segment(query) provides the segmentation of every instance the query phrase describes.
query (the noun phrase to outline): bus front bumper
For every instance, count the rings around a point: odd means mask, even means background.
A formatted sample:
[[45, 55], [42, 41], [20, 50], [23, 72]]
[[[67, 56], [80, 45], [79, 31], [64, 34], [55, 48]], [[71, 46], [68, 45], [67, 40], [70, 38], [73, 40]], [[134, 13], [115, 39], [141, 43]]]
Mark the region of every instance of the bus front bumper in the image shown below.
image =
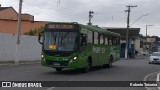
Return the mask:
[[46, 60], [41, 60], [41, 65], [43, 66], [55, 68], [82, 68], [86, 66], [85, 61], [85, 60], [80, 59], [82, 60], [78, 59], [76, 60], [64, 61], [60, 61]]

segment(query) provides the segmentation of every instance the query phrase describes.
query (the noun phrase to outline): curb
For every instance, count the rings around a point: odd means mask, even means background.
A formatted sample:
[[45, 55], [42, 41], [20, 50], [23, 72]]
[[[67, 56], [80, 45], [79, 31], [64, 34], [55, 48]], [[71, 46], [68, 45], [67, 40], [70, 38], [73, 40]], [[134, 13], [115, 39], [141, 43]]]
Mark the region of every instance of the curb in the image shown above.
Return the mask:
[[[160, 84], [160, 73], [157, 74], [157, 79], [155, 80], [159, 83], [157, 84]], [[159, 89], [160, 90], [160, 87], [156, 87]]]
[[23, 65], [32, 64], [36, 64], [40, 63], [39, 59], [38, 61], [21, 61], [17, 64], [14, 63], [16, 62], [12, 61], [0, 61], [0, 66], [5, 66], [12, 65]]

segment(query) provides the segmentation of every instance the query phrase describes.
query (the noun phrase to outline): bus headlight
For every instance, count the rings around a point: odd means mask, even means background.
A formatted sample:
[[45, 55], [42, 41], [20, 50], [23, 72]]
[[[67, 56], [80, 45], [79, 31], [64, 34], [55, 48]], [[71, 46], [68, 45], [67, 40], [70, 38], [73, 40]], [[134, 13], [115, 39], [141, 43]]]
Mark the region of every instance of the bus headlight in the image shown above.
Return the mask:
[[43, 55], [41, 55], [41, 58], [44, 62], [45, 60], [45, 59]]
[[41, 55], [42, 58], [45, 58], [43, 57], [45, 56]]
[[73, 57], [75, 58], [70, 59], [70, 63], [77, 59], [77, 57]]
[[78, 58], [76, 57], [72, 58], [75, 60]]

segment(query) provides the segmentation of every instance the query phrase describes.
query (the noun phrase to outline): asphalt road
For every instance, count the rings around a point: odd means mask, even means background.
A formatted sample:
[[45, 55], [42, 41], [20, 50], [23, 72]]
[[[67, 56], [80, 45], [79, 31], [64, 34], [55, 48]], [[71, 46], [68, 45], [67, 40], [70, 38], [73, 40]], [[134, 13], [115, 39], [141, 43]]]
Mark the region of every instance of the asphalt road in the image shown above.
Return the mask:
[[[100, 68], [95, 68], [91, 71], [88, 73], [83, 73], [77, 70], [71, 69], [66, 69], [61, 72], [57, 72], [52, 68], [50, 68], [44, 67], [39, 64], [35, 64], [19, 65], [14, 65], [0, 66], [0, 81], [143, 81], [146, 76], [154, 72], [160, 71], [160, 65], [158, 64], [148, 64], [148, 57], [140, 57], [140, 58], [125, 60], [120, 60], [114, 63], [112, 68], [104, 68], [106, 69], [99, 67]], [[107, 90], [146, 90], [146, 88], [142, 87], [47, 87], [43, 88], [0, 88], [0, 90], [44, 90]]]

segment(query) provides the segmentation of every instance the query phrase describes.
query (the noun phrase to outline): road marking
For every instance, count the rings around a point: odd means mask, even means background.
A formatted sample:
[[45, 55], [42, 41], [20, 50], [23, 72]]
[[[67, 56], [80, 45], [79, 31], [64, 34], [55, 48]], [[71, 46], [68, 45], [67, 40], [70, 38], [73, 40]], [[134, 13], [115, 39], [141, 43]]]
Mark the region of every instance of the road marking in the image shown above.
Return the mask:
[[[154, 72], [150, 74], [149, 74], [146, 76], [145, 77], [143, 81], [147, 81], [147, 78], [153, 74], [157, 73], [159, 73], [160, 75], [159, 70], [158, 72]], [[153, 90], [148, 87], [144, 87], [148, 90]], [[158, 75], [159, 74], [157, 74], [157, 75]], [[159, 89], [159, 88], [158, 87], [158, 89]]]
[[[156, 72], [149, 74], [146, 76], [145, 77], [143, 81], [147, 81], [147, 78], [151, 75], [155, 73]], [[146, 87], [144, 87], [148, 90], [152, 90], [150, 88]]]
[[[158, 72], [156, 81], [160, 84], [160, 72], [159, 74]], [[160, 87], [156, 87], [159, 89], [160, 90]]]
[[[51, 90], [57, 88], [55, 87], [51, 87], [47, 89], [45, 90]], [[72, 81], [72, 79], [68, 79], [70, 80], [66, 80], [68, 81]]]
[[2, 67], [4, 65], [5, 66], [9, 64], [0, 64]]
[[160, 72], [159, 74], [158, 72], [156, 81], [158, 81], [159, 83], [160, 79]]
[[51, 90], [57, 87], [52, 87], [45, 90]]
[[[35, 61], [31, 62], [23, 62], [18, 64], [18, 65], [22, 65], [35, 64], [40, 64], [40, 62], [38, 61], [33, 62]], [[9, 63], [5, 64], [0, 64], [0, 66], [13, 65], [15, 65], [15, 63]]]

